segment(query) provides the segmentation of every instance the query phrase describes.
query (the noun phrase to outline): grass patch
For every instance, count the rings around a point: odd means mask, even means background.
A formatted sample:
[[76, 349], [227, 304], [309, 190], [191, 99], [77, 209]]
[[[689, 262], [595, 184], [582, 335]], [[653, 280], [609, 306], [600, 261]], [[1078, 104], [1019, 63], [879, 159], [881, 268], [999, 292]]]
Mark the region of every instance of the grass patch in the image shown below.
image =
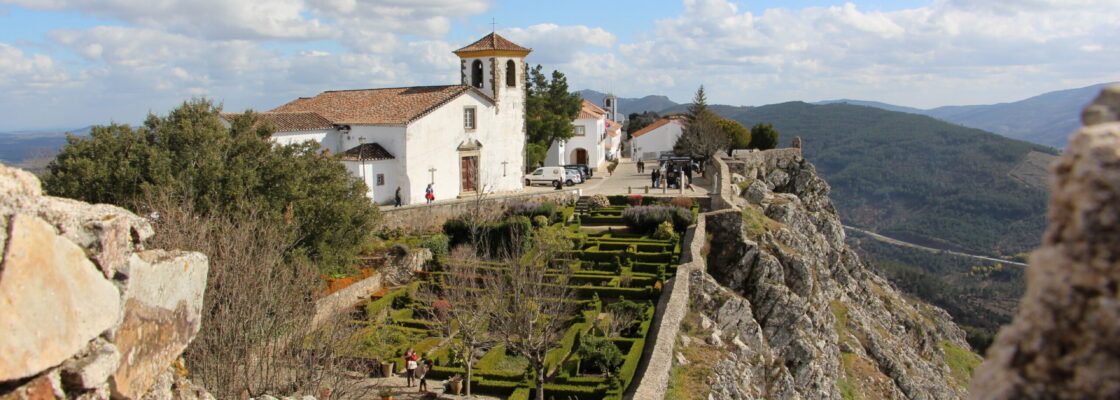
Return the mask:
[[834, 316], [834, 329], [838, 336], [843, 340], [848, 336], [848, 309], [846, 305], [838, 300], [834, 300], [829, 303], [830, 309]]
[[692, 344], [686, 347], [678, 346], [676, 347], [690, 363], [686, 365], [674, 365], [670, 371], [670, 378], [664, 399], [707, 400], [710, 392], [709, 378], [712, 374], [714, 366], [719, 360], [715, 355], [721, 354], [721, 349], [704, 344], [698, 340], [693, 340]]
[[745, 230], [749, 237], [756, 238], [767, 232], [781, 228], [781, 223], [773, 220], [768, 217], [759, 209], [755, 205], [748, 205], [743, 208], [742, 215]]
[[945, 360], [951, 371], [951, 375], [957, 386], [967, 388], [970, 384], [974, 370], [981, 364], [982, 360], [980, 356], [966, 349], [960, 347], [947, 340], [943, 340], [941, 343], [944, 354]]

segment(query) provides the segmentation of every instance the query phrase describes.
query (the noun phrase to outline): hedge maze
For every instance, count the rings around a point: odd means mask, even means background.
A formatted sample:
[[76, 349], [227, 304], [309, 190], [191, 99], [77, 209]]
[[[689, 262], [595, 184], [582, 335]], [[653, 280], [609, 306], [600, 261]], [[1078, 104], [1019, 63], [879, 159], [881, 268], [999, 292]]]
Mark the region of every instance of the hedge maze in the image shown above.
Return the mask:
[[[561, 339], [544, 358], [548, 377], [544, 386], [546, 397], [561, 399], [620, 399], [633, 379], [644, 349], [663, 282], [675, 274], [681, 249], [680, 232], [655, 239], [655, 233], [627, 229], [623, 215], [634, 202], [632, 198], [619, 196], [610, 199], [610, 205], [598, 205], [580, 213], [574, 213], [575, 207], [547, 204], [513, 206], [503, 222], [491, 224], [494, 230], [508, 232], [540, 226], [544, 224], [564, 230], [573, 250], [551, 261], [548, 273], [560, 274], [567, 267], [567, 287], [575, 294], [571, 298], [577, 312], [568, 319]], [[398, 371], [404, 363], [403, 356], [408, 347], [435, 363], [429, 377], [442, 380], [455, 375], [467, 376], [462, 358], [452, 350], [450, 339], [441, 336], [441, 330], [433, 320], [432, 304], [421, 294], [440, 290], [441, 270], [437, 264], [418, 281], [377, 295], [363, 306], [359, 323], [367, 325], [350, 338], [354, 357], [394, 361]], [[518, 399], [534, 399], [536, 386], [527, 360], [507, 350], [500, 340], [480, 353], [472, 371], [472, 393]], [[444, 229], [452, 244], [464, 241], [462, 227], [451, 221]], [[697, 206], [675, 199], [676, 205], [664, 200], [665, 207], [680, 207], [685, 214], [696, 215]], [[498, 272], [506, 266], [497, 262], [485, 261], [480, 268]], [[583, 223], [599, 226], [589, 230]], [[510, 241], [496, 240], [510, 246]]]

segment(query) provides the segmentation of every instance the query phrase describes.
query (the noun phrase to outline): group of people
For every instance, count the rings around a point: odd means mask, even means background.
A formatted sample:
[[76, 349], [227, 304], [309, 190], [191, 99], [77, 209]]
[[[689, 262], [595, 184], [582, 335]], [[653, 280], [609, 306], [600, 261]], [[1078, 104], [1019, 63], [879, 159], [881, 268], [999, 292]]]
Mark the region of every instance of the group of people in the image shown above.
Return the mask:
[[[663, 184], [667, 188], [678, 188], [682, 187], [691, 189], [692, 175], [692, 167], [689, 163], [683, 166], [675, 165], [670, 165], [666, 163], [662, 163], [659, 168], [655, 168], [651, 173], [651, 184], [653, 188], [660, 188]], [[644, 171], [644, 164], [639, 160], [639, 172]]]
[[[434, 200], [434, 193], [433, 184], [429, 183], [425, 190], [425, 195], [426, 203], [431, 204]], [[402, 204], [401, 188], [398, 186], [396, 189], [394, 197], [394, 206], [399, 208]]]
[[426, 379], [426, 375], [431, 369], [433, 365], [432, 360], [420, 357], [410, 347], [405, 355], [407, 384], [408, 388], [413, 386], [414, 380], [418, 382], [418, 393], [424, 393], [428, 392], [428, 387]]

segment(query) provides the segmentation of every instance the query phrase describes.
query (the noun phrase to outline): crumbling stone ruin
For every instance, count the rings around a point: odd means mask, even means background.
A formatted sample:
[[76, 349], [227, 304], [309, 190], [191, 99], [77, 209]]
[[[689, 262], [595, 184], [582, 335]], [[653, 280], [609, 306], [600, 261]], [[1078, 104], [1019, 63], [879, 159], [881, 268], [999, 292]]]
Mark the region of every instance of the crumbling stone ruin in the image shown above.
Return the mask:
[[1096, 399], [1120, 398], [1120, 298], [1120, 84], [1104, 88], [1099, 97], [1082, 114], [1083, 128], [1072, 137], [1065, 152], [1053, 167], [1048, 227], [1041, 248], [1031, 253], [1026, 292], [1012, 324], [1003, 328], [973, 380], [971, 396], [977, 399]]

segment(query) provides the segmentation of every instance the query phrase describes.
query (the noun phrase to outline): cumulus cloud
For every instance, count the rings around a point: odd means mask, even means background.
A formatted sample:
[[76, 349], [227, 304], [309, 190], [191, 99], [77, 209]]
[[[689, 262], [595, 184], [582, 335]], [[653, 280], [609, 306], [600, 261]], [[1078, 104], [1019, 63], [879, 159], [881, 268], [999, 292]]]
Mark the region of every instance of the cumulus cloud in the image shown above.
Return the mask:
[[65, 83], [70, 77], [68, 72], [51, 57], [41, 54], [26, 54], [23, 50], [6, 43], [0, 43], [0, 90], [11, 96], [21, 96], [41, 93], [45, 90], [57, 85]]
[[534, 49], [533, 57], [538, 62], [552, 64], [560, 64], [570, 60], [580, 51], [593, 47], [604, 48], [609, 48], [613, 46], [616, 40], [616, 36], [603, 28], [578, 25], [574, 26], [561, 26], [553, 24], [540, 24], [522, 28], [503, 29], [499, 34], [523, 46]]
[[[1113, 58], [1120, 53], [1120, 31], [1114, 28], [1120, 20], [1120, 3], [1079, 0], [939, 0], [926, 7], [888, 12], [862, 10], [853, 4], [799, 9], [769, 9], [759, 14], [740, 11], [736, 5], [725, 0], [685, 0], [682, 14], [655, 22], [655, 31], [645, 39], [617, 47], [623, 58], [645, 74], [675, 76], [674, 97], [683, 99], [702, 82], [714, 85], [708, 92], [715, 100], [747, 105], [776, 100], [779, 93], [789, 93], [785, 99], [815, 100], [852, 92], [876, 94], [873, 98], [885, 99], [884, 93], [907, 93], [909, 98], [902, 103], [923, 106], [992, 101], [991, 93], [1037, 94], [1043, 90], [1026, 82], [1069, 82], [1071, 70], [1080, 73], [1086, 84], [1114, 75]], [[934, 89], [960, 83], [957, 94], [938, 89], [939, 96], [914, 95], [914, 91]], [[1008, 78], [1011, 70], [1019, 81]]]

